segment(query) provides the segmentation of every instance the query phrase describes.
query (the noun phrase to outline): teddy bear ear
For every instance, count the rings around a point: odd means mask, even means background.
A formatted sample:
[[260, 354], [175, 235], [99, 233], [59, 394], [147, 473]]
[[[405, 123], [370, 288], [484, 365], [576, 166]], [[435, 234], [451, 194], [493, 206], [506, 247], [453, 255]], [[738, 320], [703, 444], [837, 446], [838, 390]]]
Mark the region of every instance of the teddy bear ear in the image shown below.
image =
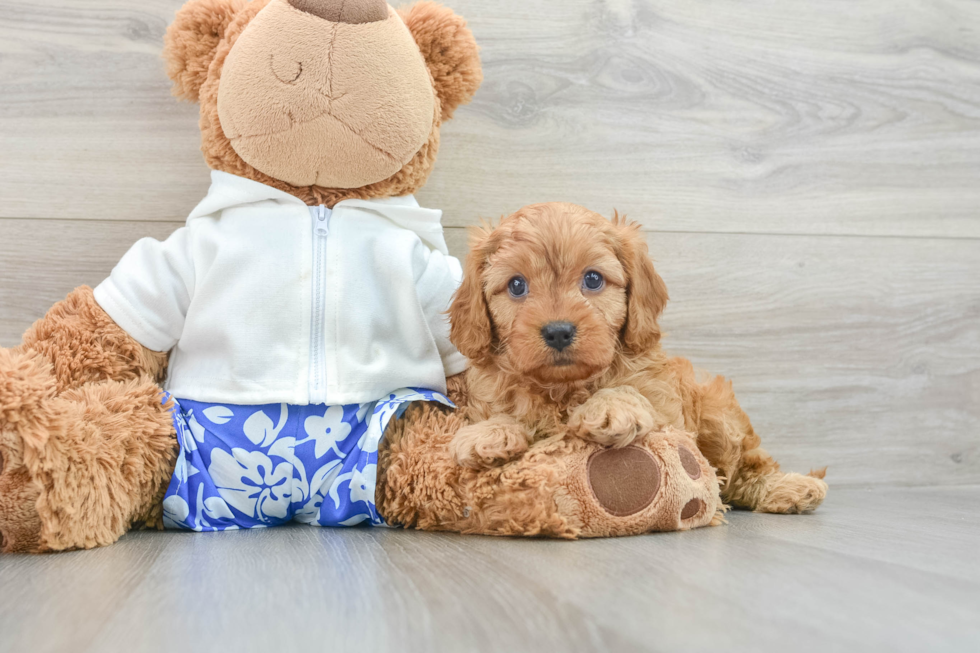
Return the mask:
[[441, 104], [441, 120], [448, 120], [459, 105], [469, 102], [482, 82], [483, 77], [477, 44], [464, 19], [446, 7], [426, 0], [409, 6], [399, 8], [398, 12], [419, 47], [434, 80], [435, 90]]
[[175, 20], [168, 28], [165, 35], [163, 56], [168, 65], [168, 75], [174, 83], [173, 94], [182, 99], [198, 101], [200, 90], [207, 78], [208, 70], [217, 48], [234, 16], [247, 5], [246, 0], [191, 0], [178, 10]]

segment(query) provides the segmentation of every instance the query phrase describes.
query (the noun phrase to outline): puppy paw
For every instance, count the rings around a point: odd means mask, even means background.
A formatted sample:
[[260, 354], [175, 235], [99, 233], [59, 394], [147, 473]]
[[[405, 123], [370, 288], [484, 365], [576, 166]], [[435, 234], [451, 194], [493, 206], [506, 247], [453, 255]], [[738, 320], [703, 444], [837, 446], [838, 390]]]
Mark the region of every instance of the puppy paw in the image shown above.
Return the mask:
[[788, 473], [771, 480], [764, 498], [756, 508], [757, 512], [779, 513], [783, 514], [806, 513], [815, 510], [824, 500], [828, 487], [826, 482], [822, 478], [823, 469], [818, 472], [810, 472], [814, 475], [804, 475], [796, 473]]
[[497, 415], [484, 421], [462, 427], [454, 436], [450, 444], [450, 451], [455, 462], [462, 467], [478, 469], [499, 465], [519, 457], [529, 448], [529, 438], [527, 432], [516, 420], [509, 416]]
[[571, 435], [595, 442], [603, 446], [624, 447], [653, 430], [657, 425], [653, 408], [649, 401], [634, 388], [627, 386], [599, 390], [583, 404], [575, 408], [569, 416], [568, 427]]

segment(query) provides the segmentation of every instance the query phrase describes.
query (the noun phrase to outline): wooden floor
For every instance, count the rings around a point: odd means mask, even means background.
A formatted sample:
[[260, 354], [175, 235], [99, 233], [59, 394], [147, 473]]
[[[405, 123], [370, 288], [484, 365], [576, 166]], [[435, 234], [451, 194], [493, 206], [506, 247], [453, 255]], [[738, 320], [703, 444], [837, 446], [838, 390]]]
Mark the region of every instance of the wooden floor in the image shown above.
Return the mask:
[[380, 529], [322, 529], [305, 526], [215, 534], [138, 532], [107, 549], [48, 556], [0, 556], [0, 651], [42, 653], [48, 651], [322, 651], [340, 652], [537, 651], [980, 651], [980, 521], [977, 517], [980, 487], [882, 488], [833, 491], [824, 507], [811, 516], [779, 516], [733, 513], [729, 525], [690, 532], [582, 542], [501, 539]]

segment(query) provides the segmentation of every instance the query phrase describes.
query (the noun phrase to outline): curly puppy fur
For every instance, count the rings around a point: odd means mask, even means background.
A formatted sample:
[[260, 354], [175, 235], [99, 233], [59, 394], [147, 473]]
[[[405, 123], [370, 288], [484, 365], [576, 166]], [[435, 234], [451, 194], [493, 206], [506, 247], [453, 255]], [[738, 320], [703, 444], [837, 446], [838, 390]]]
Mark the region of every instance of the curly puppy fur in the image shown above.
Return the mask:
[[[622, 448], [653, 430], [669, 426], [696, 434], [699, 449], [723, 477], [722, 498], [729, 504], [758, 511], [782, 513], [807, 512], [817, 508], [826, 494], [823, 469], [804, 475], [780, 472], [778, 463], [760, 447], [761, 441], [735, 397], [730, 382], [719, 376], [700, 383], [689, 360], [669, 357], [662, 351], [657, 320], [668, 300], [666, 285], [655, 270], [639, 227], [616, 216], [612, 221], [576, 205], [551, 203], [528, 206], [503, 220], [495, 230], [485, 227], [474, 231], [463, 282], [450, 309], [453, 343], [473, 363], [467, 372], [468, 402], [462, 414], [470, 424], [460, 429], [450, 447], [458, 464], [478, 468], [512, 459], [537, 440], [572, 436]], [[559, 321], [576, 327], [570, 344], [559, 350], [547, 343], [542, 328]], [[599, 289], [588, 289], [583, 280], [588, 272], [598, 272], [604, 281]], [[508, 288], [515, 277], [524, 280], [527, 292], [516, 297]]]

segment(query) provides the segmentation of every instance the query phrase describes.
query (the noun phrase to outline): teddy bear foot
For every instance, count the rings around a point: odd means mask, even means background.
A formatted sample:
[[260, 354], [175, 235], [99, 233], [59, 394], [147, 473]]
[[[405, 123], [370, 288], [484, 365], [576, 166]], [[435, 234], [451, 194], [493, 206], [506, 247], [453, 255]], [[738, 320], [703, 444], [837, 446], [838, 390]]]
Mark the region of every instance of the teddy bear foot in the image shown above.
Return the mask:
[[37, 551], [40, 545], [41, 521], [35, 506], [42, 488], [31, 476], [23, 463], [23, 441], [19, 429], [26, 427], [35, 419], [35, 414], [42, 403], [56, 395], [56, 384], [51, 366], [41, 355], [16, 349], [0, 349], [0, 553]]
[[577, 537], [597, 537], [638, 534], [655, 531], [676, 531], [721, 524], [724, 509], [719, 496], [719, 485], [714, 470], [685, 433], [667, 427], [664, 431], [653, 432], [629, 446], [617, 449], [597, 449], [582, 452], [572, 464], [564, 492], [559, 494], [558, 506], [571, 522], [578, 522]]
[[41, 522], [36, 505], [41, 490], [40, 485], [34, 482], [23, 466], [14, 463], [15, 458], [10, 447], [4, 446], [5, 435], [0, 433], [0, 553], [35, 552], [40, 548]]
[[169, 407], [162, 402], [162, 392], [153, 378], [90, 383], [55, 396], [56, 388], [52, 371], [37, 354], [15, 350], [0, 350], [0, 530], [3, 552], [57, 551], [106, 545], [115, 541], [135, 523], [154, 525], [160, 522], [159, 497], [173, 471], [177, 448]]

